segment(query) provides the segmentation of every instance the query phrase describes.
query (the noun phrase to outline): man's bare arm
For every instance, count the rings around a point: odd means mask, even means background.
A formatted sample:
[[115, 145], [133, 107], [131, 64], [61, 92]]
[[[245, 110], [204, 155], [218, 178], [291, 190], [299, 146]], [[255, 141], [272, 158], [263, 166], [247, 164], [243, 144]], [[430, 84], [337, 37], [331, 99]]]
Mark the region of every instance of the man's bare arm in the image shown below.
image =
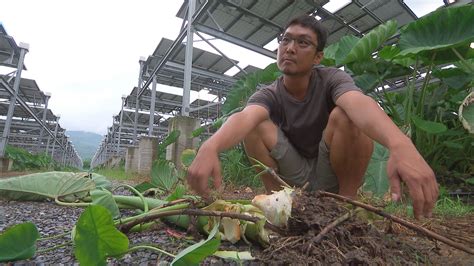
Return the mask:
[[390, 157], [387, 166], [387, 171], [389, 178], [391, 189], [393, 199], [397, 200], [401, 195], [400, 181], [402, 180], [407, 184], [410, 195], [413, 201], [415, 217], [419, 218], [423, 215], [430, 216], [438, 195], [438, 188], [433, 171], [418, 152], [409, 138], [404, 135], [373, 99], [356, 91], [349, 91], [340, 96], [336, 102], [347, 114], [355, 125], [371, 138], [388, 148], [390, 152]]
[[201, 146], [196, 157], [188, 170], [187, 176], [188, 184], [197, 192], [202, 195], [206, 195], [209, 191], [208, 184], [208, 179], [211, 175], [214, 179], [214, 187], [218, 189], [221, 185], [222, 179], [219, 159], [218, 154], [238, 144], [259, 124], [269, 118], [269, 113], [266, 108], [256, 105], [249, 105], [240, 112], [230, 116], [220, 129]]

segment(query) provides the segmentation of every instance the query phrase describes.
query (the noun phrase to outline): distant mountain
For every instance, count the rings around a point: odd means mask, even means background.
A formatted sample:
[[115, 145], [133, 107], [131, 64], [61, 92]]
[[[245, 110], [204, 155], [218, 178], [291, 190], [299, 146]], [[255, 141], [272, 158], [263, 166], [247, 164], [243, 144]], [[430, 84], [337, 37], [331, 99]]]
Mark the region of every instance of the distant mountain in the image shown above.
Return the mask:
[[92, 159], [92, 158], [96, 151], [100, 143], [104, 136], [98, 134], [89, 132], [81, 131], [66, 131], [66, 135], [68, 135], [74, 147], [83, 161]]

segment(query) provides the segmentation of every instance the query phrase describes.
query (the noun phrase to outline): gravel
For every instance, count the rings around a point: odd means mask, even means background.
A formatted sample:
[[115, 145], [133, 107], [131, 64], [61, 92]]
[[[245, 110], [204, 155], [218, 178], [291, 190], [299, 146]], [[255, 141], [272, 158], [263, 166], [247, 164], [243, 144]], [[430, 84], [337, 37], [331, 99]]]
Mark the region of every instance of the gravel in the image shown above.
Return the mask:
[[[34, 223], [37, 227], [42, 238], [58, 235], [70, 231], [77, 221], [84, 208], [78, 207], [70, 207], [60, 206], [51, 201], [33, 202], [7, 201], [0, 198], [0, 233], [13, 225], [29, 221]], [[179, 229], [169, 227], [168, 225], [162, 224], [154, 230], [138, 233], [130, 233], [127, 235], [130, 241], [130, 247], [139, 244], [151, 244], [173, 254], [177, 254], [183, 249], [199, 240], [189, 240], [185, 238], [178, 239], [170, 235], [167, 231], [170, 230], [179, 231]], [[48, 265], [52, 264], [75, 265], [79, 264], [75, 258], [72, 244], [67, 245], [47, 252], [37, 252], [35, 257], [28, 260], [20, 261], [16, 261], [13, 265]], [[170, 256], [150, 250], [142, 249], [125, 255], [118, 259], [112, 258], [107, 260], [109, 265], [122, 264], [145, 265], [167, 265], [173, 260]], [[45, 249], [71, 241], [70, 233], [62, 237], [38, 241], [37, 244], [37, 250]], [[249, 246], [245, 244], [237, 246], [222, 242], [220, 250], [250, 250]], [[236, 265], [235, 262], [226, 261], [213, 257], [208, 257], [203, 264], [216, 264], [225, 265], [232, 264]], [[122, 189], [113, 194], [129, 194]], [[181, 232], [184, 236], [187, 233]], [[129, 210], [127, 215], [131, 214]]]

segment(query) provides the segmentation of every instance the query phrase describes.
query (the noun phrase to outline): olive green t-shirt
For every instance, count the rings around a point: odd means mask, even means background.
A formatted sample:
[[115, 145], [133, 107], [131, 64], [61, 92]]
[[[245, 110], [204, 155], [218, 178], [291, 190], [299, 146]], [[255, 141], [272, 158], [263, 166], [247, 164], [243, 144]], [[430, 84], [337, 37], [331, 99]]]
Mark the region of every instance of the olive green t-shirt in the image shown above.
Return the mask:
[[322, 67], [314, 67], [310, 80], [307, 94], [303, 100], [299, 100], [290, 95], [287, 91], [283, 83], [283, 77], [281, 77], [271, 84], [256, 91], [248, 100], [247, 105], [259, 105], [264, 107], [269, 111], [271, 120], [280, 127], [294, 147], [299, 151], [301, 155], [307, 158], [314, 158], [318, 156], [318, 145], [321, 140], [323, 131], [327, 124], [330, 113], [335, 106], [335, 102], [339, 96], [348, 91], [361, 91], [355, 85], [353, 80], [348, 74], [341, 70], [336, 68]]

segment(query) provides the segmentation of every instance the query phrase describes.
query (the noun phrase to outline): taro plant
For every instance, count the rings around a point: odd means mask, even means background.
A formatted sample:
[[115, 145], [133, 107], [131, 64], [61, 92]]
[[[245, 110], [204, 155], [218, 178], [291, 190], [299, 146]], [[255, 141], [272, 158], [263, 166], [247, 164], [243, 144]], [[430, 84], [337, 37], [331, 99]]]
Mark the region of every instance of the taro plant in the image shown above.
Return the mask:
[[[361, 38], [350, 36], [343, 37], [340, 41], [327, 47], [323, 64], [330, 66], [344, 66], [345, 70], [351, 73], [357, 85], [374, 98], [399, 127], [410, 137], [423, 156], [439, 175], [448, 171], [463, 172], [471, 172], [474, 161], [474, 137], [464, 130], [458, 118], [458, 109], [462, 101], [469, 93], [474, 83], [474, 50], [470, 46], [474, 39], [474, 29], [471, 25], [474, 18], [474, 5], [467, 5], [459, 7], [442, 8], [399, 29], [399, 38], [393, 37], [397, 31], [397, 22], [389, 21], [377, 27]], [[377, 178], [382, 182], [386, 182], [386, 178]], [[376, 187], [388, 187], [381, 183]], [[385, 167], [381, 163], [377, 162], [378, 167]], [[376, 149], [375, 156], [379, 154]]]

